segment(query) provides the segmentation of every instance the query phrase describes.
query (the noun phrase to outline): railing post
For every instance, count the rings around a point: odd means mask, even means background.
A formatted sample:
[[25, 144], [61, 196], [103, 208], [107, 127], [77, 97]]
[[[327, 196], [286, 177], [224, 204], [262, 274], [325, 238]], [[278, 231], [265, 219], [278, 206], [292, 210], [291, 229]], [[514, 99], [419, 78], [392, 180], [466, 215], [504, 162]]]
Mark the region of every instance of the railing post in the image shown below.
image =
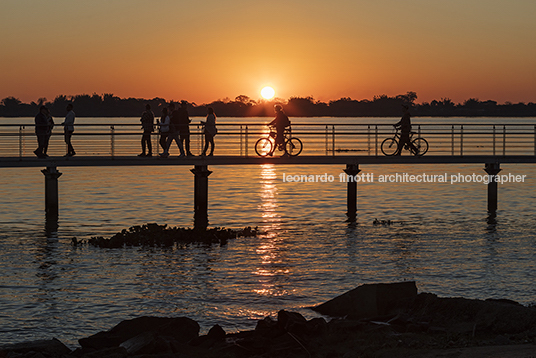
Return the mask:
[[503, 125], [503, 156], [507, 155], [506, 154], [506, 125]]
[[461, 125], [460, 136], [460, 156], [463, 156], [463, 125]]
[[[151, 133], [151, 139], [153, 143], [153, 148], [155, 148], [154, 151], [156, 154], [158, 156], [160, 152], [159, 137], [160, 137], [158, 133], [159, 131], [155, 133], [154, 134], [156, 135], [153, 135], [153, 133]], [[157, 128], [156, 126], [155, 129]]]
[[115, 147], [114, 149], [115, 143], [114, 144], [115, 138], [115, 129], [113, 125], [109, 128], [111, 128], [111, 156], [112, 158], [114, 157]]
[[203, 133], [204, 132], [203, 130], [204, 126], [199, 124], [197, 124], [197, 128], [198, 136], [197, 140], [199, 153], [203, 153], [202, 152], [204, 148], [204, 138], [205, 140]]
[[455, 148], [454, 150], [455, 144], [455, 129], [454, 125], [452, 125], [451, 132], [451, 155], [454, 156], [455, 152]]
[[243, 154], [243, 127], [244, 126], [240, 125], [239, 129], [240, 131], [239, 130], [240, 135], [239, 133], [240, 143], [240, 156], [244, 155]]
[[23, 132], [24, 126], [20, 126], [19, 129], [19, 158], [22, 159], [23, 153]]
[[421, 126], [419, 123], [418, 128], [418, 136], [420, 139], [421, 135]]
[[368, 135], [368, 154], [370, 157], [371, 147], [371, 139], [370, 126], [369, 124], [367, 129]]
[[336, 126], [332, 125], [331, 132], [331, 148], [332, 156], [336, 155], [335, 154], [335, 127]]
[[495, 157], [496, 153], [496, 127], [497, 126], [493, 125], [493, 154]]
[[244, 147], [245, 156], [248, 157], [248, 125], [246, 125], [245, 128], [245, 149]]
[[378, 127], [379, 126], [375, 125], [375, 155], [378, 156]]
[[327, 156], [329, 153], [329, 132], [328, 125], [326, 125], [325, 128], [325, 155]]

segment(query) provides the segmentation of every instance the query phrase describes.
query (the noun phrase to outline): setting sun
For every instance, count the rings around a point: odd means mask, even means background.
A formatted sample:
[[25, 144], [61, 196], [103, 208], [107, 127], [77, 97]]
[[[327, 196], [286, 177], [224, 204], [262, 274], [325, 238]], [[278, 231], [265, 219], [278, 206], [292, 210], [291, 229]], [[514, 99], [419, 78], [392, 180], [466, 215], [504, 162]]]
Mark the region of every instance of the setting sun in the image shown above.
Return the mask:
[[261, 91], [261, 94], [264, 99], [269, 99], [273, 98], [275, 94], [275, 90], [271, 87], [267, 86], [268, 87], [264, 87]]

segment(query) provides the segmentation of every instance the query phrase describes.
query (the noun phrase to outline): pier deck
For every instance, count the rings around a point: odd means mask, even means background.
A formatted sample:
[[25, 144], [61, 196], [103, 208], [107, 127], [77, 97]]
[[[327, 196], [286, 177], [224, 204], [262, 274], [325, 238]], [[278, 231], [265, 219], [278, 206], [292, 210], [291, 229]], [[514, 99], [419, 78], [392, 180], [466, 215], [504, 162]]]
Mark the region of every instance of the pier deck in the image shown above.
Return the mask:
[[288, 165], [355, 165], [384, 164], [448, 164], [495, 163], [506, 164], [510, 163], [521, 164], [536, 164], [536, 156], [526, 155], [508, 155], [504, 156], [482, 155], [451, 156], [441, 155], [426, 155], [422, 157], [408, 156], [345, 156], [341, 155], [335, 156], [303, 156], [289, 158], [283, 157], [271, 157], [267, 158], [250, 156], [246, 157], [242, 156], [184, 157], [171, 156], [167, 158], [152, 157], [148, 158], [141, 158], [134, 156], [95, 157], [91, 156], [78, 156], [66, 158], [60, 156], [43, 159], [32, 157], [0, 157], [0, 168], [45, 167], [81, 167], [100, 166], [104, 167], [111, 166], [164, 166], [187, 165], [191, 166], [238, 165], [258, 165], [265, 164]]

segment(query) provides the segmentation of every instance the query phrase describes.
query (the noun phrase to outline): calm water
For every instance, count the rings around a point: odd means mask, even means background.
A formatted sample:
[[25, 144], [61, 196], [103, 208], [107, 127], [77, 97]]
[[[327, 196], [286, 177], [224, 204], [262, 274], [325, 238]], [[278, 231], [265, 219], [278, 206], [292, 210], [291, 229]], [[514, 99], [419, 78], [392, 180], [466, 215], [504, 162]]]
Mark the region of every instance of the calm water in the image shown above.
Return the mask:
[[[407, 173], [412, 174], [483, 174], [483, 164], [476, 165], [360, 166], [364, 173], [375, 174], [375, 182], [359, 184], [358, 221], [354, 224], [345, 223], [346, 184], [338, 181], [343, 166], [213, 166], [209, 182], [209, 218], [211, 226], [239, 227], [257, 226], [266, 233], [256, 238], [242, 238], [231, 241], [225, 246], [189, 246], [171, 249], [146, 249], [134, 248], [107, 250], [85, 246], [73, 247], [70, 242], [73, 236], [81, 239], [99, 235], [108, 236], [130, 226], [151, 222], [176, 226], [191, 226], [193, 222], [193, 176], [187, 167], [97, 168], [60, 168], [60, 218], [58, 231], [45, 231], [43, 176], [37, 168], [0, 170], [0, 343], [55, 337], [71, 345], [78, 339], [111, 327], [122, 320], [143, 315], [187, 316], [198, 321], [205, 332], [217, 322], [227, 331], [253, 328], [256, 320], [284, 308], [298, 311], [309, 317], [315, 316], [307, 307], [325, 301], [362, 283], [416, 280], [420, 290], [444, 296], [462, 296], [472, 298], [508, 298], [527, 304], [536, 301], [535, 273], [536, 253], [536, 168], [532, 165], [502, 165], [502, 174], [528, 175], [524, 183], [507, 183], [499, 186], [499, 210], [495, 219], [486, 213], [486, 185], [478, 183], [378, 183], [381, 174]], [[283, 175], [326, 174], [336, 177], [333, 183], [283, 183]], [[375, 218], [395, 221], [391, 226], [373, 226]]]

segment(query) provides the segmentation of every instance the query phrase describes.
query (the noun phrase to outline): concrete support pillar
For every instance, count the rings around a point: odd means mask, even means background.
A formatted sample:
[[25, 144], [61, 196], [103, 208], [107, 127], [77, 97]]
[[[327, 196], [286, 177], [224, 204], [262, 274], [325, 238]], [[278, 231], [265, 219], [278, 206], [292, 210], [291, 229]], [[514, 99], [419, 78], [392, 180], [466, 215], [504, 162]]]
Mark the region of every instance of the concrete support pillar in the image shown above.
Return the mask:
[[[496, 212], [498, 205], [498, 184], [496, 180], [490, 180], [488, 184], [488, 212]], [[496, 176], [501, 170], [499, 163], [485, 163], [485, 167], [484, 169], [488, 175]]]
[[357, 182], [358, 181], [354, 180], [356, 175], [361, 171], [358, 166], [358, 164], [347, 164], [346, 168], [344, 171], [347, 175], [347, 213], [348, 221], [355, 221], [357, 216]]
[[194, 175], [194, 228], [197, 229], [206, 230], [208, 223], [208, 177], [213, 171], [209, 171], [206, 165], [196, 165], [191, 171]]
[[57, 217], [59, 212], [59, 201], [58, 178], [63, 174], [58, 171], [56, 167], [46, 167], [48, 168], [41, 170], [45, 177], [45, 209], [47, 217]]

